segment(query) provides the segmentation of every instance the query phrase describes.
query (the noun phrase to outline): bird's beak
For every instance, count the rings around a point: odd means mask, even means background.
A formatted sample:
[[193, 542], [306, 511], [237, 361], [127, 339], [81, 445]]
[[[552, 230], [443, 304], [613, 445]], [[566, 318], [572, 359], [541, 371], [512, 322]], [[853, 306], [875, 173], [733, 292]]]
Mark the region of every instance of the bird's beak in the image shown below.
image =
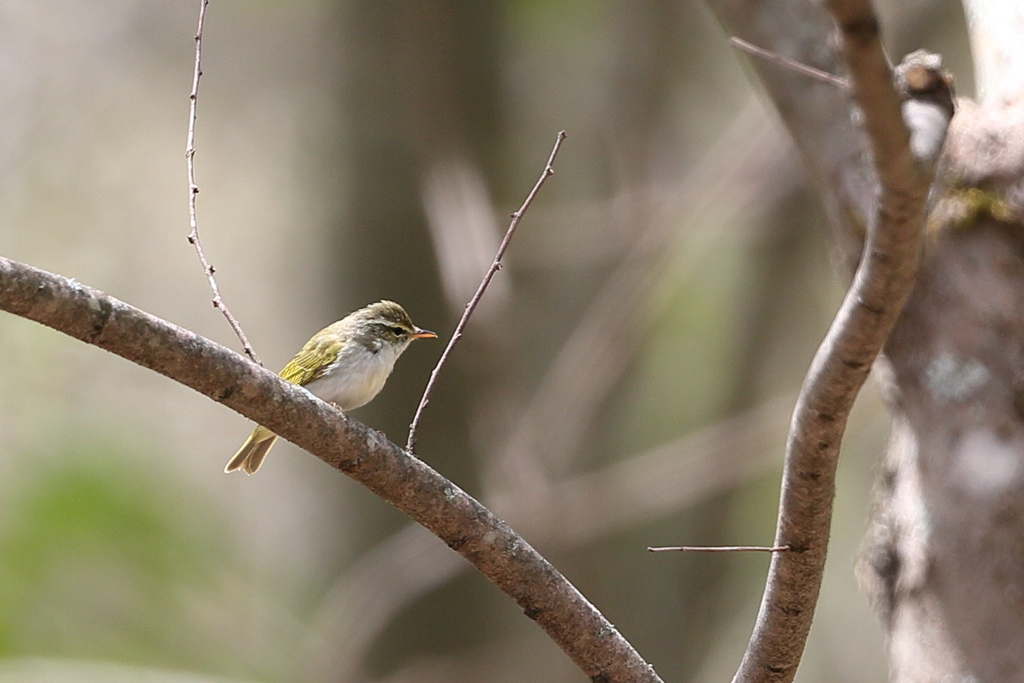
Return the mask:
[[414, 328], [414, 332], [410, 336], [414, 339], [419, 339], [436, 338], [437, 336], [434, 332], [427, 330], [422, 329], [417, 327], [418, 328]]

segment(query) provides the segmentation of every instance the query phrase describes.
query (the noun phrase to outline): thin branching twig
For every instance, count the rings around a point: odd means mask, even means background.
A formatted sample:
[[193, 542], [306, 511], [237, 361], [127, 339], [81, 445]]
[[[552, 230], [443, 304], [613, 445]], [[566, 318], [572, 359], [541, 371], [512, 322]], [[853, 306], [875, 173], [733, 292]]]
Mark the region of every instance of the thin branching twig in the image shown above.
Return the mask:
[[554, 174], [554, 161], [563, 142], [567, 136], [564, 130], [559, 132], [545, 167], [541, 175], [519, 209], [511, 215], [511, 222], [491, 264], [472, 298], [467, 304], [463, 314], [437, 364], [432, 372], [410, 426], [406, 447], [407, 453], [414, 454], [417, 428], [423, 412], [429, 402], [432, 391], [440, 372], [453, 349], [460, 339], [467, 324], [493, 277], [502, 266], [501, 260], [522, 218], [547, 178]]
[[202, 39], [206, 10], [210, 0], [200, 0], [200, 9], [197, 30], [195, 36], [195, 58], [192, 88], [190, 94], [189, 121], [185, 156], [187, 163], [189, 201], [189, 217], [190, 231], [187, 237], [189, 243], [193, 245], [213, 293], [212, 305], [221, 311], [241, 342], [245, 353], [257, 364], [262, 365], [241, 327], [228, 308], [222, 297], [214, 274], [216, 268], [206, 259], [199, 236], [196, 208], [196, 196], [199, 192], [199, 188], [195, 181], [194, 165], [195, 147], [195, 130], [197, 114], [197, 102], [199, 82], [202, 75], [201, 66]]

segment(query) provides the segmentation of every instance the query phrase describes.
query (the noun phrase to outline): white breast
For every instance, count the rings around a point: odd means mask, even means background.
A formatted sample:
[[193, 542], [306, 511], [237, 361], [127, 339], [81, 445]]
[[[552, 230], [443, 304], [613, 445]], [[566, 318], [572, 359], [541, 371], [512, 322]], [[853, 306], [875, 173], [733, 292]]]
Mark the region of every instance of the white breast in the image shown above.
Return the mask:
[[360, 344], [353, 344], [345, 350], [323, 376], [306, 384], [305, 388], [323, 400], [334, 403], [343, 410], [352, 410], [368, 403], [381, 391], [397, 360], [408, 344], [400, 345], [382, 345], [381, 349], [375, 352]]

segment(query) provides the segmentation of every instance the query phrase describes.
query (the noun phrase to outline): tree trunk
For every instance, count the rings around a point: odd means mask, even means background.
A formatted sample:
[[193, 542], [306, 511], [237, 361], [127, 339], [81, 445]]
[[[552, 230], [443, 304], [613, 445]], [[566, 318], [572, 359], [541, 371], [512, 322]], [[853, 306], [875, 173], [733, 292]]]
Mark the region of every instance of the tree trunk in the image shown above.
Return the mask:
[[[892, 438], [877, 479], [875, 505], [858, 574], [888, 633], [891, 680], [906, 683], [945, 680], [999, 681], [1024, 680], [1024, 515], [1024, 197], [1024, 118], [1019, 40], [1008, 39], [1020, 16], [997, 16], [1002, 2], [976, 7], [967, 2], [980, 87], [989, 86], [981, 104], [961, 102], [947, 139], [939, 187], [935, 189], [923, 270], [875, 371], [893, 416]], [[776, 64], [754, 63], [814, 176], [833, 229], [834, 254], [844, 271], [859, 260], [862, 231], [873, 197], [873, 181], [865, 170], [857, 118], [849, 116], [847, 95], [837, 88], [830, 94], [805, 76], [786, 72]], [[785, 0], [754, 3], [741, 0], [716, 0], [711, 3], [732, 32], [748, 41], [801, 62], [836, 72], [842, 64], [829, 48], [831, 28], [819, 8], [808, 3]]]
[[1024, 677], [1024, 519], [1024, 248], [1018, 211], [1003, 198], [1020, 177], [969, 176], [971, 163], [958, 154], [978, 157], [988, 136], [1006, 143], [1003, 150], [1024, 132], [1024, 117], [1007, 111], [1002, 132], [976, 119], [981, 113], [976, 107], [963, 106], [950, 133], [948, 174], [960, 187], [946, 191], [934, 216], [935, 231], [918, 285], [886, 349], [893, 382], [886, 398], [894, 417], [892, 438], [876, 486], [876, 506], [858, 573], [889, 634], [892, 680], [903, 683], [945, 680], [1010, 681]]

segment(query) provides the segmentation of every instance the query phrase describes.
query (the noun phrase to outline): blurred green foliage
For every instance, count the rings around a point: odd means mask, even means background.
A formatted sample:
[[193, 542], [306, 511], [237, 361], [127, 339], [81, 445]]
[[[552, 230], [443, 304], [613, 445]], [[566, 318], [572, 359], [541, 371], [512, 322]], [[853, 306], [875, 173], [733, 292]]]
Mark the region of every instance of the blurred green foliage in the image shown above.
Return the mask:
[[116, 661], [185, 666], [216, 663], [216, 649], [197, 635], [214, 635], [192, 601], [202, 594], [210, 595], [222, 581], [223, 523], [216, 524], [217, 508], [202, 498], [191, 495], [178, 482], [157, 476], [157, 470], [145, 467], [147, 461], [167, 454], [131, 448], [115, 442], [86, 440], [21, 460], [20, 471], [13, 474], [18, 489], [5, 492], [3, 521], [0, 525], [0, 657], [46, 656], [108, 658]]

